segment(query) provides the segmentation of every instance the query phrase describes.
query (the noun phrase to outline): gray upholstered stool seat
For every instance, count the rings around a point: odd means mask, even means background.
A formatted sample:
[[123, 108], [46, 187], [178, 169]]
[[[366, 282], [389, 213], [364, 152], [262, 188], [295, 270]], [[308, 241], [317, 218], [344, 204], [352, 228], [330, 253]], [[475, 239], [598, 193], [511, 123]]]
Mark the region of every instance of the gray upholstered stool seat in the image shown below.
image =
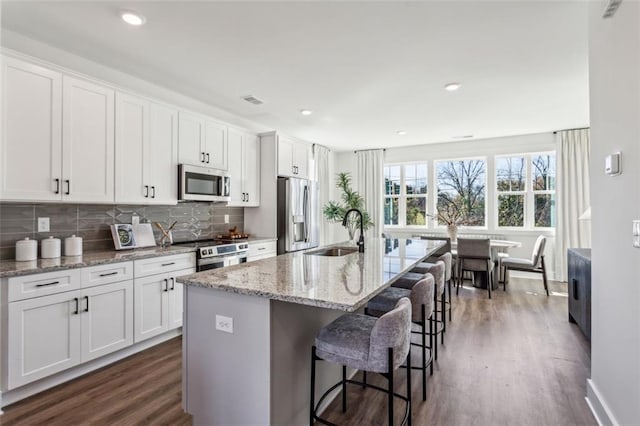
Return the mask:
[[317, 355], [325, 360], [341, 364], [346, 364], [353, 368], [363, 370], [367, 370], [371, 367], [368, 365], [371, 333], [376, 323], [376, 318], [361, 314], [342, 315], [321, 330], [315, 341]]
[[[380, 316], [395, 308], [398, 301], [404, 297], [408, 298], [411, 302], [412, 310], [412, 323], [417, 327], [416, 333], [421, 335], [421, 344], [414, 343], [421, 348], [422, 358], [422, 362], [420, 366], [412, 368], [422, 371], [422, 380], [423, 400], [426, 400], [426, 369], [428, 365], [433, 375], [433, 364], [431, 354], [431, 349], [433, 346], [433, 322], [435, 282], [432, 274], [427, 274], [410, 289], [394, 287], [389, 287], [369, 301], [365, 312], [369, 315]], [[426, 343], [426, 323], [429, 319], [429, 347]], [[429, 349], [429, 358], [426, 354], [427, 349]]]
[[[393, 416], [394, 396], [406, 401], [406, 409], [403, 423], [407, 422], [411, 426], [411, 366], [410, 347], [412, 308], [409, 298], [402, 297], [392, 310], [377, 318], [356, 314], [345, 314], [324, 327], [319, 333], [312, 349], [310, 407], [310, 424], [317, 420], [327, 424], [331, 424], [316, 415], [317, 408], [331, 392], [339, 386], [342, 386], [342, 398], [343, 412], [346, 411], [346, 387], [348, 383], [371, 387], [377, 390], [386, 392], [388, 396], [389, 424], [393, 424]], [[342, 380], [327, 390], [316, 404], [315, 397], [315, 366], [318, 359], [342, 364]], [[379, 373], [385, 376], [388, 381], [388, 389], [348, 379], [346, 373], [347, 367]], [[394, 392], [394, 373], [406, 360], [407, 366], [407, 386], [406, 397]]]
[[396, 287], [408, 289], [412, 288], [417, 282], [423, 279], [425, 274], [421, 273], [408, 272], [402, 275], [402, 276], [392, 283], [392, 287]]
[[[438, 309], [436, 305], [437, 312], [441, 313], [440, 319], [438, 319], [436, 314], [436, 321], [441, 325], [436, 332], [441, 334], [441, 343], [444, 343], [444, 332], [446, 331], [445, 308], [445, 275], [446, 265], [444, 261], [439, 260], [434, 263], [423, 262], [417, 265], [409, 272], [420, 274], [432, 274], [435, 280], [436, 289], [434, 297], [434, 301], [440, 301], [440, 309]], [[435, 359], [438, 360], [438, 352], [437, 345], [434, 345], [434, 349]]]

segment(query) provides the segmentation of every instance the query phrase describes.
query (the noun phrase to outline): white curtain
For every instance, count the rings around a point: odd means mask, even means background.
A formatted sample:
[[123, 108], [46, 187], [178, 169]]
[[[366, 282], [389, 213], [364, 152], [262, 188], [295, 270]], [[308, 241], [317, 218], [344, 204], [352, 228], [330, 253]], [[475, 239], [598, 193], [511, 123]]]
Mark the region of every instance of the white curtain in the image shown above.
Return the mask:
[[330, 185], [334, 178], [330, 176], [329, 159], [329, 150], [323, 146], [315, 144], [314, 149], [315, 181], [318, 182], [318, 201], [319, 211], [318, 213], [320, 229], [320, 246], [325, 245], [331, 242], [330, 232], [331, 232], [329, 224], [324, 218], [322, 211], [323, 207], [330, 201]]
[[574, 130], [560, 131], [556, 133], [557, 141], [557, 212], [558, 216], [556, 232], [557, 249], [556, 270], [556, 277], [563, 281], [567, 281], [567, 269], [566, 254], [568, 248], [591, 248], [591, 220], [579, 220], [580, 216], [590, 207], [590, 183], [589, 168], [590, 154], [589, 129]]
[[365, 233], [365, 238], [380, 238], [383, 228], [382, 224], [383, 212], [382, 208], [383, 198], [383, 182], [384, 150], [373, 150], [359, 151], [356, 153], [357, 161], [357, 175], [358, 191], [365, 201], [365, 208], [374, 224]]

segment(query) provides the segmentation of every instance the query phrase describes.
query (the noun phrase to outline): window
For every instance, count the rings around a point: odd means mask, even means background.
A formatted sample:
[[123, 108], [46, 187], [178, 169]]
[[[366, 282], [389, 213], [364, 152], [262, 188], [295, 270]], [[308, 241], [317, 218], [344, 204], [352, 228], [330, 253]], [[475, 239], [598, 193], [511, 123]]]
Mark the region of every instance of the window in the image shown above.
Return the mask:
[[496, 157], [495, 163], [496, 171], [497, 219], [497, 227], [519, 227], [523, 228], [550, 227], [555, 227], [555, 181], [556, 173], [554, 153], [536, 153], [536, 154], [501, 157]]
[[455, 224], [467, 226], [485, 226], [486, 170], [486, 161], [482, 159], [461, 159], [446, 161], [436, 161], [435, 165], [437, 176], [437, 210], [438, 224], [442, 225]]
[[498, 227], [523, 227], [525, 223], [525, 212], [524, 208], [526, 191], [525, 187], [527, 170], [526, 169], [526, 161], [524, 156], [519, 156], [515, 157], [508, 157], [496, 158], [496, 186], [498, 201]]
[[532, 156], [532, 180], [534, 203], [534, 227], [555, 227], [556, 223], [555, 204], [556, 174], [555, 154], [551, 153], [546, 153]]
[[384, 167], [385, 188], [384, 211], [384, 223], [388, 226], [426, 226], [427, 222], [427, 164], [406, 164], [404, 165], [389, 165]]

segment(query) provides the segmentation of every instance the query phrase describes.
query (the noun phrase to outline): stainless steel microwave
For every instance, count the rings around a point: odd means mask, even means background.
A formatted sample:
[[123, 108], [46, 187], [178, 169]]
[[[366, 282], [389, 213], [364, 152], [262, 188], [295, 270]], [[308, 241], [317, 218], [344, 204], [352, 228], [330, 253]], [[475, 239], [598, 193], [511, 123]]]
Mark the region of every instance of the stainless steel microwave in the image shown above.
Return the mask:
[[179, 190], [178, 199], [181, 201], [207, 201], [228, 202], [230, 199], [230, 177], [226, 171], [190, 165], [180, 164], [178, 175], [179, 180], [178, 185]]

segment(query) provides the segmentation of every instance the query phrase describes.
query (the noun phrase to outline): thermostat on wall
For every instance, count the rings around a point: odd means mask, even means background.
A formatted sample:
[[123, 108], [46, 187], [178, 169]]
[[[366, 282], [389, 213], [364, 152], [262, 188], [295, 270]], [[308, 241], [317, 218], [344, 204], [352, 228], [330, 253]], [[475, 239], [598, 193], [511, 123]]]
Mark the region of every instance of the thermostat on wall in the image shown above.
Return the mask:
[[620, 175], [620, 159], [621, 153], [619, 152], [608, 156], [605, 159], [605, 173], [608, 175]]

